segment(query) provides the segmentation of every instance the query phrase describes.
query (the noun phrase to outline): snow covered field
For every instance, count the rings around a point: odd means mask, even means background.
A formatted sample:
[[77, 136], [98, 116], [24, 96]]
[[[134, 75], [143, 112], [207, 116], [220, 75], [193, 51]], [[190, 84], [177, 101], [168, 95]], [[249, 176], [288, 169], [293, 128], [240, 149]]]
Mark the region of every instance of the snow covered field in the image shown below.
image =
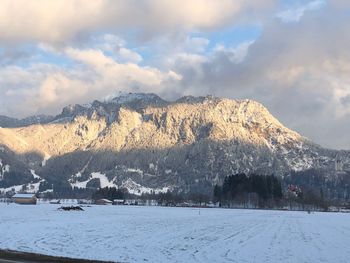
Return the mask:
[[82, 212], [71, 212], [57, 211], [57, 205], [24, 206], [0, 204], [0, 248], [71, 257], [129, 262], [299, 262], [350, 262], [350, 214], [326, 213], [316, 213], [308, 214], [304, 212], [204, 209], [199, 210], [191, 208], [142, 207], [130, 206], [98, 206], [88, 207]]

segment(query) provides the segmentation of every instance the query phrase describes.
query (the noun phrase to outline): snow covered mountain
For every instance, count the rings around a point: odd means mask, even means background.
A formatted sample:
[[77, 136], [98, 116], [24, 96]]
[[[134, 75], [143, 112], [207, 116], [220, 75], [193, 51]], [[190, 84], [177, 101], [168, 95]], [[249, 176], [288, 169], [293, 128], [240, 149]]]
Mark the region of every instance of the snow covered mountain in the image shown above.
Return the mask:
[[32, 116], [22, 119], [18, 119], [0, 115], [0, 127], [20, 127], [27, 126], [35, 124], [44, 124], [49, 122], [55, 117], [51, 116], [41, 115]]
[[95, 101], [88, 105], [71, 105], [64, 108], [62, 113], [43, 122], [16, 128], [12, 126], [0, 128], [0, 160], [0, 188], [7, 188], [16, 185], [35, 182], [40, 179], [31, 176], [31, 169], [49, 185], [57, 184], [73, 187], [96, 187], [110, 186], [125, 187], [135, 193], [155, 191], [160, 192], [169, 190], [188, 191], [192, 190], [209, 192], [214, 184], [222, 182], [225, 176], [241, 172], [252, 173], [275, 174], [285, 178], [293, 172], [307, 171], [311, 169], [322, 171], [329, 181], [338, 180], [339, 174], [348, 175], [350, 156], [350, 152], [324, 149], [284, 126], [260, 103], [250, 100], [233, 100], [209, 96], [205, 97], [183, 97], [174, 102], [168, 102], [154, 94], [126, 94], [104, 101]]

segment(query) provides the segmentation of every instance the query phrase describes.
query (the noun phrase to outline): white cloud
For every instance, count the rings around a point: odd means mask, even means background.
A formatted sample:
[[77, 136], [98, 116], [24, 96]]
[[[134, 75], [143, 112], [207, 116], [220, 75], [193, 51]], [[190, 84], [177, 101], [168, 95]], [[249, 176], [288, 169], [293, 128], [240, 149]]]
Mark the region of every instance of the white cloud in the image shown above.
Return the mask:
[[305, 12], [319, 9], [326, 5], [326, 1], [324, 0], [316, 0], [307, 3], [301, 6], [296, 8], [292, 8], [281, 12], [277, 14], [277, 17], [281, 19], [282, 21], [287, 23], [290, 22], [298, 22], [304, 14]]
[[274, 20], [264, 26], [261, 36], [253, 43], [242, 49], [243, 58], [238, 64], [234, 55], [236, 50], [224, 45], [219, 46], [208, 56], [193, 63], [174, 63], [177, 72], [183, 76], [178, 93], [198, 95], [209, 94], [234, 98], [251, 98], [261, 102], [279, 119], [289, 127], [298, 131], [321, 145], [336, 148], [350, 148], [348, 133], [350, 126], [348, 120], [350, 116], [350, 54], [347, 50], [350, 43], [350, 35], [348, 29], [350, 21], [346, 15], [342, 15], [333, 10], [316, 14], [310, 12], [304, 15], [298, 23], [282, 23], [278, 20]]
[[120, 37], [116, 35], [110, 34], [105, 34], [97, 37], [93, 37], [92, 41], [95, 48], [100, 49], [103, 51], [107, 51], [112, 52], [114, 51], [116, 47], [123, 46], [127, 45], [126, 44], [126, 41]]
[[126, 41], [120, 37], [116, 35], [110, 34], [106, 34], [96, 38], [91, 39], [93, 43], [88, 44], [92, 44], [95, 48], [100, 49], [103, 51], [106, 51], [114, 54], [118, 61], [124, 63], [136, 63], [136, 64], [142, 61], [142, 56], [138, 53], [130, 49], [126, 48]]
[[233, 47], [227, 47], [223, 44], [217, 44], [214, 48], [212, 56], [217, 56], [221, 54], [227, 57], [233, 63], [241, 63], [244, 59], [248, 53], [249, 47], [255, 42], [253, 41], [249, 41], [241, 43], [237, 46]]
[[[98, 74], [102, 82], [103, 86], [110, 85], [116, 86], [120, 85], [122, 86], [126, 85], [131, 82], [135, 83], [135, 84], [139, 83], [145, 86], [151, 87], [153, 86], [157, 87], [164, 81], [168, 79], [169, 77], [173, 78], [174, 74], [164, 73], [157, 69], [148, 67], [141, 67], [135, 64], [130, 63], [126, 64], [122, 64], [118, 63], [111, 58], [104, 55], [102, 51], [90, 49], [86, 50], [82, 50], [71, 48], [66, 48], [66, 54], [73, 59], [81, 62], [85, 65], [89, 66], [89, 70], [91, 70]], [[177, 79], [181, 77], [176, 77]]]
[[154, 35], [174, 33], [179, 31], [200, 30], [208, 30], [223, 26], [233, 21], [239, 20], [247, 15], [256, 15], [262, 10], [272, 7], [273, 0], [265, 0], [250, 2], [242, 0], [224, 0], [218, 1], [196, 0], [115, 0], [64, 0], [56, 1], [38, 0], [34, 1], [20, 0], [1, 0], [0, 5], [0, 43], [30, 41], [45, 42], [60, 44], [87, 37], [94, 32], [107, 30], [111, 32], [117, 32], [129, 29], [137, 30], [138, 33], [147, 38]]
[[142, 59], [141, 55], [136, 52], [133, 51], [124, 47], [117, 47], [116, 50], [117, 53], [120, 58], [121, 61], [124, 62], [138, 63], [142, 61]]
[[[285, 124], [325, 146], [350, 149], [349, 133], [350, 101], [350, 56], [348, 50], [350, 39], [349, 1], [341, 0], [329, 1], [325, 7], [325, 1], [317, 0], [279, 12], [276, 19], [277, 1], [270, 0], [254, 1], [232, 0], [213, 1], [207, 0], [112, 0], [72, 0], [52, 1], [0, 0], [0, 44], [2, 48], [0, 72], [0, 114], [23, 116], [34, 113], [56, 113], [69, 103], [82, 103], [107, 96], [117, 91], [152, 92], [174, 98], [183, 94], [202, 95], [210, 94], [234, 98], [251, 98], [262, 102]], [[215, 38], [210, 40], [211, 32], [260, 21], [261, 35], [253, 42], [245, 42], [233, 47], [223, 36], [223, 43], [215, 43]], [[56, 65], [44, 60], [32, 59], [27, 53], [15, 48], [26, 43], [39, 44], [40, 52], [68, 62]], [[310, 12], [319, 8], [320, 12]]]
[[210, 41], [208, 39], [201, 37], [187, 37], [185, 42], [185, 46], [184, 48], [189, 52], [197, 53], [201, 53], [205, 51]]
[[0, 68], [0, 90], [3, 95], [0, 99], [2, 114], [12, 115], [15, 111], [17, 116], [26, 116], [30, 114], [40, 113], [44, 112], [57, 114], [66, 104], [88, 102], [100, 98], [100, 99], [116, 91], [136, 91], [163, 93], [165, 88], [170, 87], [180, 80], [181, 76], [172, 71], [164, 72], [152, 67], [141, 67], [136, 64], [131, 63], [123, 64], [119, 63], [111, 57], [105, 55], [101, 50], [93, 49], [88, 49], [82, 50], [74, 48], [67, 48], [62, 52], [69, 58], [77, 62], [73, 68], [67, 68], [60, 66], [54, 66], [47, 64], [33, 64], [29, 67], [8, 66]]

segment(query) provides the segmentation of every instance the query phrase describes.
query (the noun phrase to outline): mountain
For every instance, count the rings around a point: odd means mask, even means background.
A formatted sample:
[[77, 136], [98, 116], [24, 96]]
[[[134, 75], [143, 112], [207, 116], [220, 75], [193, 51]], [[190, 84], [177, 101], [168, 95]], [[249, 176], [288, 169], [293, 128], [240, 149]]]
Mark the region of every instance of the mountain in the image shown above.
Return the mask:
[[33, 184], [40, 182], [47, 187], [53, 184], [62, 187], [99, 187], [110, 186], [125, 187], [135, 194], [145, 192], [186, 191], [198, 191], [209, 193], [214, 185], [222, 182], [225, 176], [241, 172], [278, 175], [287, 182], [305, 173], [303, 181], [311, 183], [310, 171], [317, 175], [333, 191], [348, 191], [344, 183], [350, 176], [350, 152], [325, 149], [287, 128], [271, 115], [265, 107], [259, 103], [251, 100], [233, 100], [209, 96], [203, 97], [185, 96], [171, 103], [154, 94], [139, 94], [127, 94], [105, 101], [95, 101], [88, 105], [71, 105], [64, 108], [61, 114], [54, 117], [42, 118], [46, 121], [20, 127], [2, 124], [0, 131], [0, 189], [10, 188], [14, 185]]
[[36, 124], [44, 124], [49, 122], [53, 120], [54, 116], [38, 115], [29, 117], [22, 119], [18, 119], [0, 115], [0, 127], [6, 127], [10, 128], [17, 127], [22, 127], [31, 125]]

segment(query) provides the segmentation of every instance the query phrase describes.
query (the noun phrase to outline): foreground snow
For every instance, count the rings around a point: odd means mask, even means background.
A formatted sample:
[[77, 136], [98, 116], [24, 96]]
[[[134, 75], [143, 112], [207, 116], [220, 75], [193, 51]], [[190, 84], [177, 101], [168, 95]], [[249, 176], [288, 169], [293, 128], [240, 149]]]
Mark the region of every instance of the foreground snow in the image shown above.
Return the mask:
[[308, 214], [304, 212], [202, 209], [182, 208], [115, 206], [99, 206], [87, 207], [84, 212], [69, 212], [57, 211], [57, 206], [53, 205], [21, 206], [13, 204], [8, 205], [0, 204], [0, 248], [4, 248], [55, 255], [92, 259], [111, 260], [125, 262], [281, 262], [349, 262], [350, 254], [350, 214], [326, 213], [316, 213]]

